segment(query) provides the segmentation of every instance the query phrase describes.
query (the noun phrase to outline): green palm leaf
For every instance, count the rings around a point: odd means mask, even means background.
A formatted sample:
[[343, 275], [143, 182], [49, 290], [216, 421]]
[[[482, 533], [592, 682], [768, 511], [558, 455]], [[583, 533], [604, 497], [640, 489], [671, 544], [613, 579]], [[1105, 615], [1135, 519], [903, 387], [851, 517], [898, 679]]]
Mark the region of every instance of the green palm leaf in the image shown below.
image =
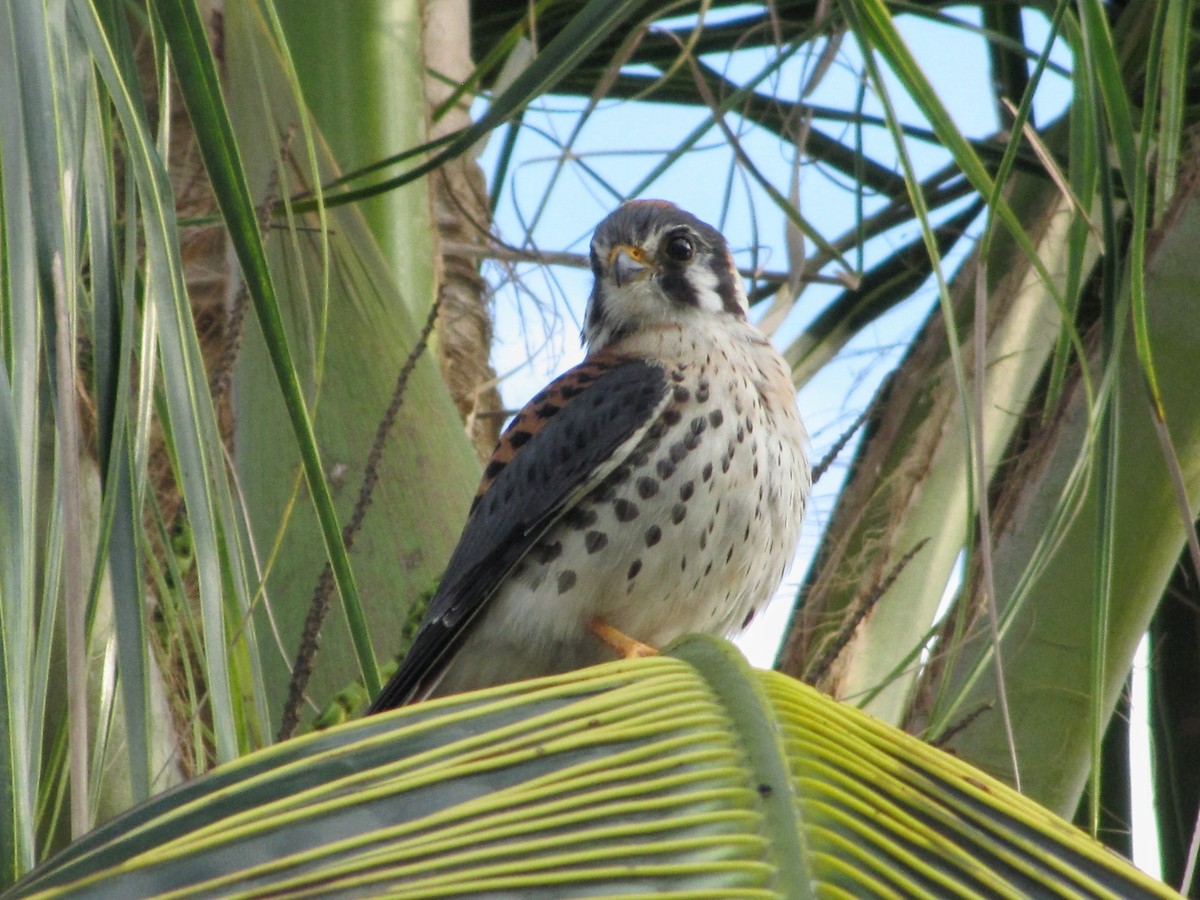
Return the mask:
[[17, 897], [286, 896], [606, 896], [746, 898], [829, 896], [1168, 896], [1172, 894], [1075, 829], [985, 775], [925, 744], [780, 674], [752, 671], [728, 645], [710, 638], [688, 638], [663, 657], [627, 662], [436, 701], [351, 723], [252, 754], [144, 804], [78, 842], [3, 896]]

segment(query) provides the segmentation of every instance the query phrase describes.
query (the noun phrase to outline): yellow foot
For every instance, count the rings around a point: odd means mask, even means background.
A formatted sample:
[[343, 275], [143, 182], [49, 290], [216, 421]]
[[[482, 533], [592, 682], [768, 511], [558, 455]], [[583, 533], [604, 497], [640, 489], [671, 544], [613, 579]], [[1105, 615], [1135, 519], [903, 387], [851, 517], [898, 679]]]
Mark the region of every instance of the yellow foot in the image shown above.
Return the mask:
[[623, 658], [627, 659], [640, 658], [657, 655], [657, 649], [633, 639], [617, 629], [599, 617], [593, 617], [588, 624], [589, 631], [605, 644], [613, 649]]

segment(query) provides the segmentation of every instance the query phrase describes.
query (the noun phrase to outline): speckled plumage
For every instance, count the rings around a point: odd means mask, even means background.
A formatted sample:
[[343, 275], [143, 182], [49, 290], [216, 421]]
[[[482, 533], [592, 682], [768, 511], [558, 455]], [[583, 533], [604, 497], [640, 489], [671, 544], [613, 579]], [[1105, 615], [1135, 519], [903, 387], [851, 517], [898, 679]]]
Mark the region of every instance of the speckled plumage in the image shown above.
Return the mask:
[[688, 632], [728, 634], [743, 628], [780, 583], [794, 549], [810, 484], [804, 428], [797, 413], [787, 365], [745, 315], [745, 298], [726, 244], [715, 230], [670, 204], [652, 200], [626, 203], [599, 226], [591, 248], [595, 283], [585, 326], [589, 357], [534, 397], [507, 428], [487, 468], [464, 532], [408, 657], [372, 706], [374, 712], [414, 700], [567, 670], [615, 658], [615, 652], [588, 630], [594, 616], [646, 645], [661, 646]]

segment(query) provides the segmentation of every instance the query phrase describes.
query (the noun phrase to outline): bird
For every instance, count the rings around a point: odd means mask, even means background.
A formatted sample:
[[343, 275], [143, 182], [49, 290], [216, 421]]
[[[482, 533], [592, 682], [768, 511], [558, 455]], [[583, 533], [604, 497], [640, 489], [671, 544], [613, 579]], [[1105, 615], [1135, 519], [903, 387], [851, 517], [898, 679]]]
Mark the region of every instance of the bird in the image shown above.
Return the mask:
[[617, 658], [646, 655], [690, 632], [730, 635], [744, 628], [780, 585], [794, 552], [811, 483], [807, 433], [798, 411], [789, 366], [748, 317], [748, 302], [729, 245], [717, 229], [666, 200], [630, 200], [598, 224], [589, 248], [593, 283], [582, 329], [586, 358], [542, 389], [511, 419], [487, 464], [461, 536], [407, 654], [368, 710], [371, 714], [430, 698], [573, 670]]

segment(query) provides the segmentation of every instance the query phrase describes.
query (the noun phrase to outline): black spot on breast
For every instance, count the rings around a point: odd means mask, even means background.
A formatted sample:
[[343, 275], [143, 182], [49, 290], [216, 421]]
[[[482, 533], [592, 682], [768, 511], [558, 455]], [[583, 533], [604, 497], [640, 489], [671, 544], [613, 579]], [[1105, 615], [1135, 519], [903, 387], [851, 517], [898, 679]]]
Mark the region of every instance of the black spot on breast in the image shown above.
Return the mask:
[[617, 468], [609, 475], [607, 480], [614, 485], [618, 485], [627, 481], [631, 475], [631, 468], [625, 464]]
[[513, 448], [518, 449], [524, 446], [532, 437], [532, 433], [524, 430], [511, 431], [507, 436], [507, 440]]
[[696, 400], [701, 403], [705, 402], [709, 399], [710, 393], [710, 385], [707, 379], [701, 379], [696, 391]]
[[551, 402], [546, 402], [536, 407], [535, 412], [540, 418], [545, 419], [551, 418], [561, 410], [561, 406]]
[[576, 573], [571, 570], [566, 570], [559, 574], [557, 581], [557, 590], [560, 595], [565, 593], [571, 589], [575, 584], [577, 579]]
[[711, 462], [705, 464], [702, 471], [702, 481], [707, 482], [711, 479], [713, 472], [713, 466]]
[[662, 534], [661, 528], [655, 524], [646, 530], [645, 537], [646, 546], [650, 547], [655, 545], [661, 540]]
[[675, 470], [675, 465], [672, 461], [665, 459], [659, 459], [656, 465], [656, 470], [661, 479], [665, 480], [671, 477]]
[[717, 409], [711, 411], [708, 415], [708, 420], [712, 427], [716, 428], [723, 424], [723, 414], [721, 410]]
[[756, 616], [757, 610], [756, 608], [752, 608], [745, 617], [740, 627], [744, 629], [748, 627]]
[[582, 385], [568, 385], [561, 388], [559, 392], [562, 397], [567, 400], [573, 399], [583, 392], [584, 388]]
[[682, 503], [677, 503], [672, 509], [671, 517], [674, 524], [680, 524], [686, 517], [687, 513], [687, 509], [686, 505]]
[[507, 463], [499, 460], [493, 460], [488, 463], [483, 476], [485, 480], [494, 480], [502, 470], [506, 467]]
[[597, 530], [593, 530], [588, 532], [585, 538], [585, 548], [589, 554], [593, 554], [604, 548], [608, 543], [608, 538], [605, 533]]
[[654, 496], [658, 493], [659, 487], [658, 482], [654, 479], [647, 476], [642, 476], [637, 479], [636, 485], [639, 496], [643, 499], [648, 499]]
[[637, 518], [639, 514], [639, 510], [636, 504], [624, 498], [619, 498], [614, 503], [614, 512], [619, 522], [628, 522]]
[[739, 443], [744, 442], [745, 438], [745, 431], [742, 425], [740, 423], [737, 428], [736, 434], [736, 438]]
[[662, 420], [670, 427], [677, 425], [682, 420], [682, 414], [678, 409], [672, 408], [667, 408], [662, 415]]
[[639, 559], [635, 559], [630, 566], [627, 575], [627, 579], [632, 580], [638, 575], [642, 567], [642, 561]]
[[558, 558], [562, 554], [563, 547], [561, 541], [557, 541], [551, 544], [540, 545], [535, 551], [535, 556], [539, 564], [545, 565]]
[[673, 398], [676, 403], [686, 403], [691, 397], [691, 392], [685, 387], [681, 385], [677, 385], [673, 391]]
[[680, 489], [680, 499], [685, 502], [693, 496], [694, 490], [694, 481], [689, 480], [682, 485]]
[[598, 515], [594, 510], [587, 508], [575, 507], [570, 510], [564, 515], [563, 520], [564, 524], [573, 529], [580, 530], [591, 527], [597, 521]]
[[669, 451], [669, 456], [671, 461], [676, 464], [682, 461], [686, 456], [689, 451], [689, 449], [683, 440], [672, 445]]

